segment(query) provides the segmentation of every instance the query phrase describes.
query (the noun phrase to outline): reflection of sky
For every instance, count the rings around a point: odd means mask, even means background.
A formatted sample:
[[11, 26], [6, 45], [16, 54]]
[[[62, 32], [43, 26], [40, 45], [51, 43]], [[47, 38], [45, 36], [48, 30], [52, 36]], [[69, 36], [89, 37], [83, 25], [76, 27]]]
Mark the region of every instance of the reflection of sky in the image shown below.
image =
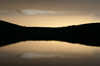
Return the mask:
[[[0, 19], [6, 21], [20, 25], [27, 26], [33, 26], [52, 27], [57, 27], [62, 26], [75, 25], [87, 23], [100, 22], [100, 1], [98, 0], [60, 0], [0, 0]], [[62, 64], [61, 66], [68, 64], [70, 66], [75, 66], [75, 64], [77, 64], [76, 66], [98, 66], [96, 65], [100, 66], [100, 63], [98, 62], [100, 57], [99, 58], [100, 52], [100, 48], [98, 47], [92, 47], [81, 45], [68, 43], [64, 42], [65, 43], [61, 42], [49, 41], [51, 42], [45, 41], [39, 41], [41, 42], [36, 41], [32, 41], [28, 42], [22, 42], [0, 48], [0, 66], [4, 66], [2, 65], [4, 61], [9, 64], [11, 60], [13, 65], [15, 63], [22, 64], [22, 65], [26, 63], [26, 64], [31, 65], [38, 65], [37, 60], [40, 64], [40, 65], [44, 63], [45, 66], [47, 66], [48, 66], [49, 62], [54, 61], [53, 64], [60, 63]], [[91, 62], [93, 62], [93, 64], [87, 65]], [[73, 64], [74, 65], [70, 65], [71, 61]], [[32, 58], [27, 60], [25, 58]], [[51, 62], [51, 66], [53, 66], [52, 64]], [[51, 57], [48, 59], [46, 58]], [[36, 59], [37, 57], [39, 60]], [[54, 59], [52, 58], [56, 58], [57, 59]], [[59, 64], [56, 66], [60, 65], [61, 64]], [[58, 59], [59, 56], [60, 59]], [[32, 62], [33, 60], [34, 62], [34, 63]], [[97, 65], [95, 64], [96, 62], [97, 64]], [[63, 58], [68, 58], [66, 59]], [[94, 59], [94, 63], [93, 61]], [[53, 65], [55, 66], [57, 65]], [[62, 58], [64, 59], [61, 59]], [[34, 60], [35, 59], [35, 62]], [[15, 62], [16, 61], [18, 62]], [[65, 62], [66, 61], [68, 62]], [[21, 62], [23, 63], [20, 63]], [[29, 63], [31, 64], [28, 64]], [[46, 64], [47, 62], [47, 65]]]
[[45, 66], [50, 65], [55, 66], [55, 63], [58, 66], [62, 66], [63, 64], [66, 65], [73, 66], [77, 65], [78, 66], [82, 65], [85, 66], [83, 65], [88, 66], [94, 66], [98, 64], [99, 65], [100, 58], [99, 54], [100, 56], [100, 48], [98, 47], [93, 47], [87, 46], [76, 44], [74, 44], [63, 42], [49, 41], [51, 42], [45, 41], [28, 41], [26, 42], [20, 42], [12, 45], [6, 46], [0, 48], [0, 64], [1, 66], [8, 65], [13, 65], [15, 66], [22, 65], [26, 66], [24, 65], [34, 65], [41, 66], [41, 64]]
[[88, 46], [77, 44], [73, 44], [65, 42], [51, 41], [27, 41], [25, 42], [21, 42], [7, 46], [2, 47], [0, 48], [0, 52], [5, 53], [5, 52], [16, 53], [21, 54], [19, 53], [24, 53], [25, 55], [29, 55], [27, 54], [31, 55], [38, 54], [39, 55], [38, 53], [40, 53], [40, 55], [46, 55], [47, 54], [41, 54], [44, 53], [50, 54], [48, 53], [56, 55], [57, 54], [67, 55], [74, 56], [93, 56], [98, 54], [99, 56], [100, 52], [99, 53], [100, 49], [99, 47], [94, 47]]

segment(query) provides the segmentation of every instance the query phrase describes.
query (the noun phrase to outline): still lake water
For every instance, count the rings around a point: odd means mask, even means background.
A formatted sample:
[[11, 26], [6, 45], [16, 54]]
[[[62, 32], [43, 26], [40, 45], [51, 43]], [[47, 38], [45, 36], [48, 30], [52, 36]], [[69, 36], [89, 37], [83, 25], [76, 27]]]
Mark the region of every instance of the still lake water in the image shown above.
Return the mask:
[[0, 66], [34, 66], [32, 65], [37, 66], [67, 66], [65, 65], [72, 66], [98, 66], [100, 65], [99, 60], [100, 62], [100, 49], [99, 47], [87, 46], [79, 44], [74, 44], [65, 42], [55, 41], [24, 41], [26, 42], [22, 41], [24, 42], [20, 42], [13, 44], [1, 47], [0, 48]]

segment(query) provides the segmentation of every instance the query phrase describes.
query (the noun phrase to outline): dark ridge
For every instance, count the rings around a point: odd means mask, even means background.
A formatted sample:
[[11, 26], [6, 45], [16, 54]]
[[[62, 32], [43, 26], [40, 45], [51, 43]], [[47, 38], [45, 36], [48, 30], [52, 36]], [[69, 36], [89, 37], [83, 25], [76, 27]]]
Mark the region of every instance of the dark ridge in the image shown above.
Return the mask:
[[100, 23], [93, 23], [78, 25], [74, 25], [66, 27], [51, 28], [49, 27], [25, 27], [14, 24], [9, 23], [4, 21], [0, 21], [0, 31], [1, 29], [0, 36], [0, 46], [2, 46], [18, 42], [23, 41], [32, 40], [36, 41], [37, 40], [45, 40], [45, 41], [49, 40], [47, 41], [51, 40], [60, 41], [73, 43], [77, 43], [91, 46], [100, 46], [100, 39], [99, 41], [100, 33]]
[[3, 27], [3, 28], [14, 27], [23, 27], [15, 24], [14, 24], [1, 20], [0, 21], [0, 28]]
[[3, 35], [14, 34], [21, 34], [22, 30], [24, 27], [14, 24], [4, 21], [0, 20], [0, 32], [1, 30], [0, 35], [5, 34]]

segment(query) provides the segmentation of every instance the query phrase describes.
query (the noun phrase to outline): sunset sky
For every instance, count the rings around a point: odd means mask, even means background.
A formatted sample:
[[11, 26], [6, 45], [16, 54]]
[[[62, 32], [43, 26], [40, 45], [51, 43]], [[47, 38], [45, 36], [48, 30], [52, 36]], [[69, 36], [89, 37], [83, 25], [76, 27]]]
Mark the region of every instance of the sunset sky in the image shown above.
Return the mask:
[[99, 9], [100, 4], [100, 0], [83, 0], [85, 1], [81, 0], [0, 0], [0, 16], [1, 20], [9, 21], [9, 22], [17, 24], [24, 26], [35, 26], [50, 27], [54, 27], [65, 26], [79, 24], [98, 22], [100, 21], [100, 7]]
[[[0, 0], [0, 20], [8, 21], [8, 22], [16, 24], [23, 26], [32, 27], [60, 27], [72, 25], [76, 25], [88, 23], [100, 23], [100, 0]], [[66, 60], [62, 59], [57, 60], [53, 62], [55, 64], [57, 61], [62, 63], [62, 65], [61, 66], [68, 64], [70, 66], [71, 60], [70, 62], [70, 58], [74, 64], [74, 61], [76, 61], [77, 60], [76, 64], [77, 66], [82, 66], [81, 64], [83, 64], [83, 56], [85, 57], [85, 60], [90, 60], [87, 62], [92, 62], [90, 56], [91, 57], [94, 58], [95, 61], [93, 62], [97, 63], [97, 65], [93, 64], [88, 65], [88, 63], [86, 63], [85, 66], [100, 66], [100, 62], [99, 64], [98, 61], [100, 58], [100, 48], [98, 47], [86, 46], [78, 44], [74, 44], [65, 42], [53, 41], [28, 41], [24, 42], [21, 42], [14, 44], [8, 46], [0, 47], [0, 62], [1, 66], [6, 64], [3, 63], [4, 59], [7, 64], [9, 64], [11, 60], [15, 65], [19, 59], [20, 60], [19, 65], [21, 61], [22, 63], [21, 64], [25, 66], [24, 60], [26, 63], [26, 64], [30, 63], [30, 65], [38, 65], [38, 63], [33, 63], [32, 61], [36, 62], [35, 61], [35, 60], [41, 64], [43, 62], [45, 66], [46, 59], [48, 61], [46, 66], [52, 61], [52, 60], [45, 58], [45, 60], [43, 59], [45, 55], [45, 57], [60, 57], [60, 58], [64, 57]], [[34, 58], [35, 57], [39, 57], [39, 60], [37, 59], [34, 60]], [[31, 60], [28, 59], [28, 61], [25, 59], [27, 58], [31, 58]], [[43, 56], [42, 60], [44, 60], [44, 61], [41, 61], [40, 55], [42, 58]], [[79, 61], [81, 65], [77, 65], [78, 63]], [[8, 60], [11, 58], [12, 58], [10, 61]], [[86, 59], [89, 57], [90, 59]], [[15, 57], [15, 61], [13, 61], [14, 59]], [[23, 57], [25, 60], [22, 59]], [[58, 66], [60, 64], [56, 65]], [[51, 65], [53, 66], [52, 63]], [[74, 66], [73, 64], [71, 65]], [[34, 55], [34, 57], [32, 56]], [[77, 58], [78, 55], [78, 59]], [[81, 56], [82, 58], [80, 58]], [[17, 57], [17, 61], [16, 59]], [[33, 57], [33, 61], [32, 59]], [[8, 57], [5, 57], [6, 56]], [[67, 56], [67, 59], [66, 58]], [[21, 60], [20, 59], [21, 57]], [[74, 60], [73, 59], [74, 57]], [[66, 61], [68, 62], [65, 62]]]

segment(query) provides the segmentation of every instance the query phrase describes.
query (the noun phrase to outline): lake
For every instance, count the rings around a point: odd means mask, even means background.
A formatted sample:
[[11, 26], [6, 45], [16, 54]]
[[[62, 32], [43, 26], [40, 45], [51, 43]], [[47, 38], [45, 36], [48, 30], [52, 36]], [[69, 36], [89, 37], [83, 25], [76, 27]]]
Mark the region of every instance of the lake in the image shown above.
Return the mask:
[[100, 49], [99, 47], [87, 46], [78, 44], [74, 44], [65, 42], [55, 41], [22, 41], [24, 42], [20, 42], [13, 44], [1, 47], [0, 48], [0, 65], [3, 66], [19, 66], [17, 65], [24, 66], [29, 66], [27, 65], [31, 66], [35, 65], [36, 66], [42, 66], [40, 65], [47, 66], [67, 66], [65, 65], [72, 66], [76, 66], [74, 65], [81, 66], [79, 65], [84, 66], [91, 66], [89, 65], [93, 66], [97, 65], [98, 66], [100, 65], [99, 63], [100, 59]]

